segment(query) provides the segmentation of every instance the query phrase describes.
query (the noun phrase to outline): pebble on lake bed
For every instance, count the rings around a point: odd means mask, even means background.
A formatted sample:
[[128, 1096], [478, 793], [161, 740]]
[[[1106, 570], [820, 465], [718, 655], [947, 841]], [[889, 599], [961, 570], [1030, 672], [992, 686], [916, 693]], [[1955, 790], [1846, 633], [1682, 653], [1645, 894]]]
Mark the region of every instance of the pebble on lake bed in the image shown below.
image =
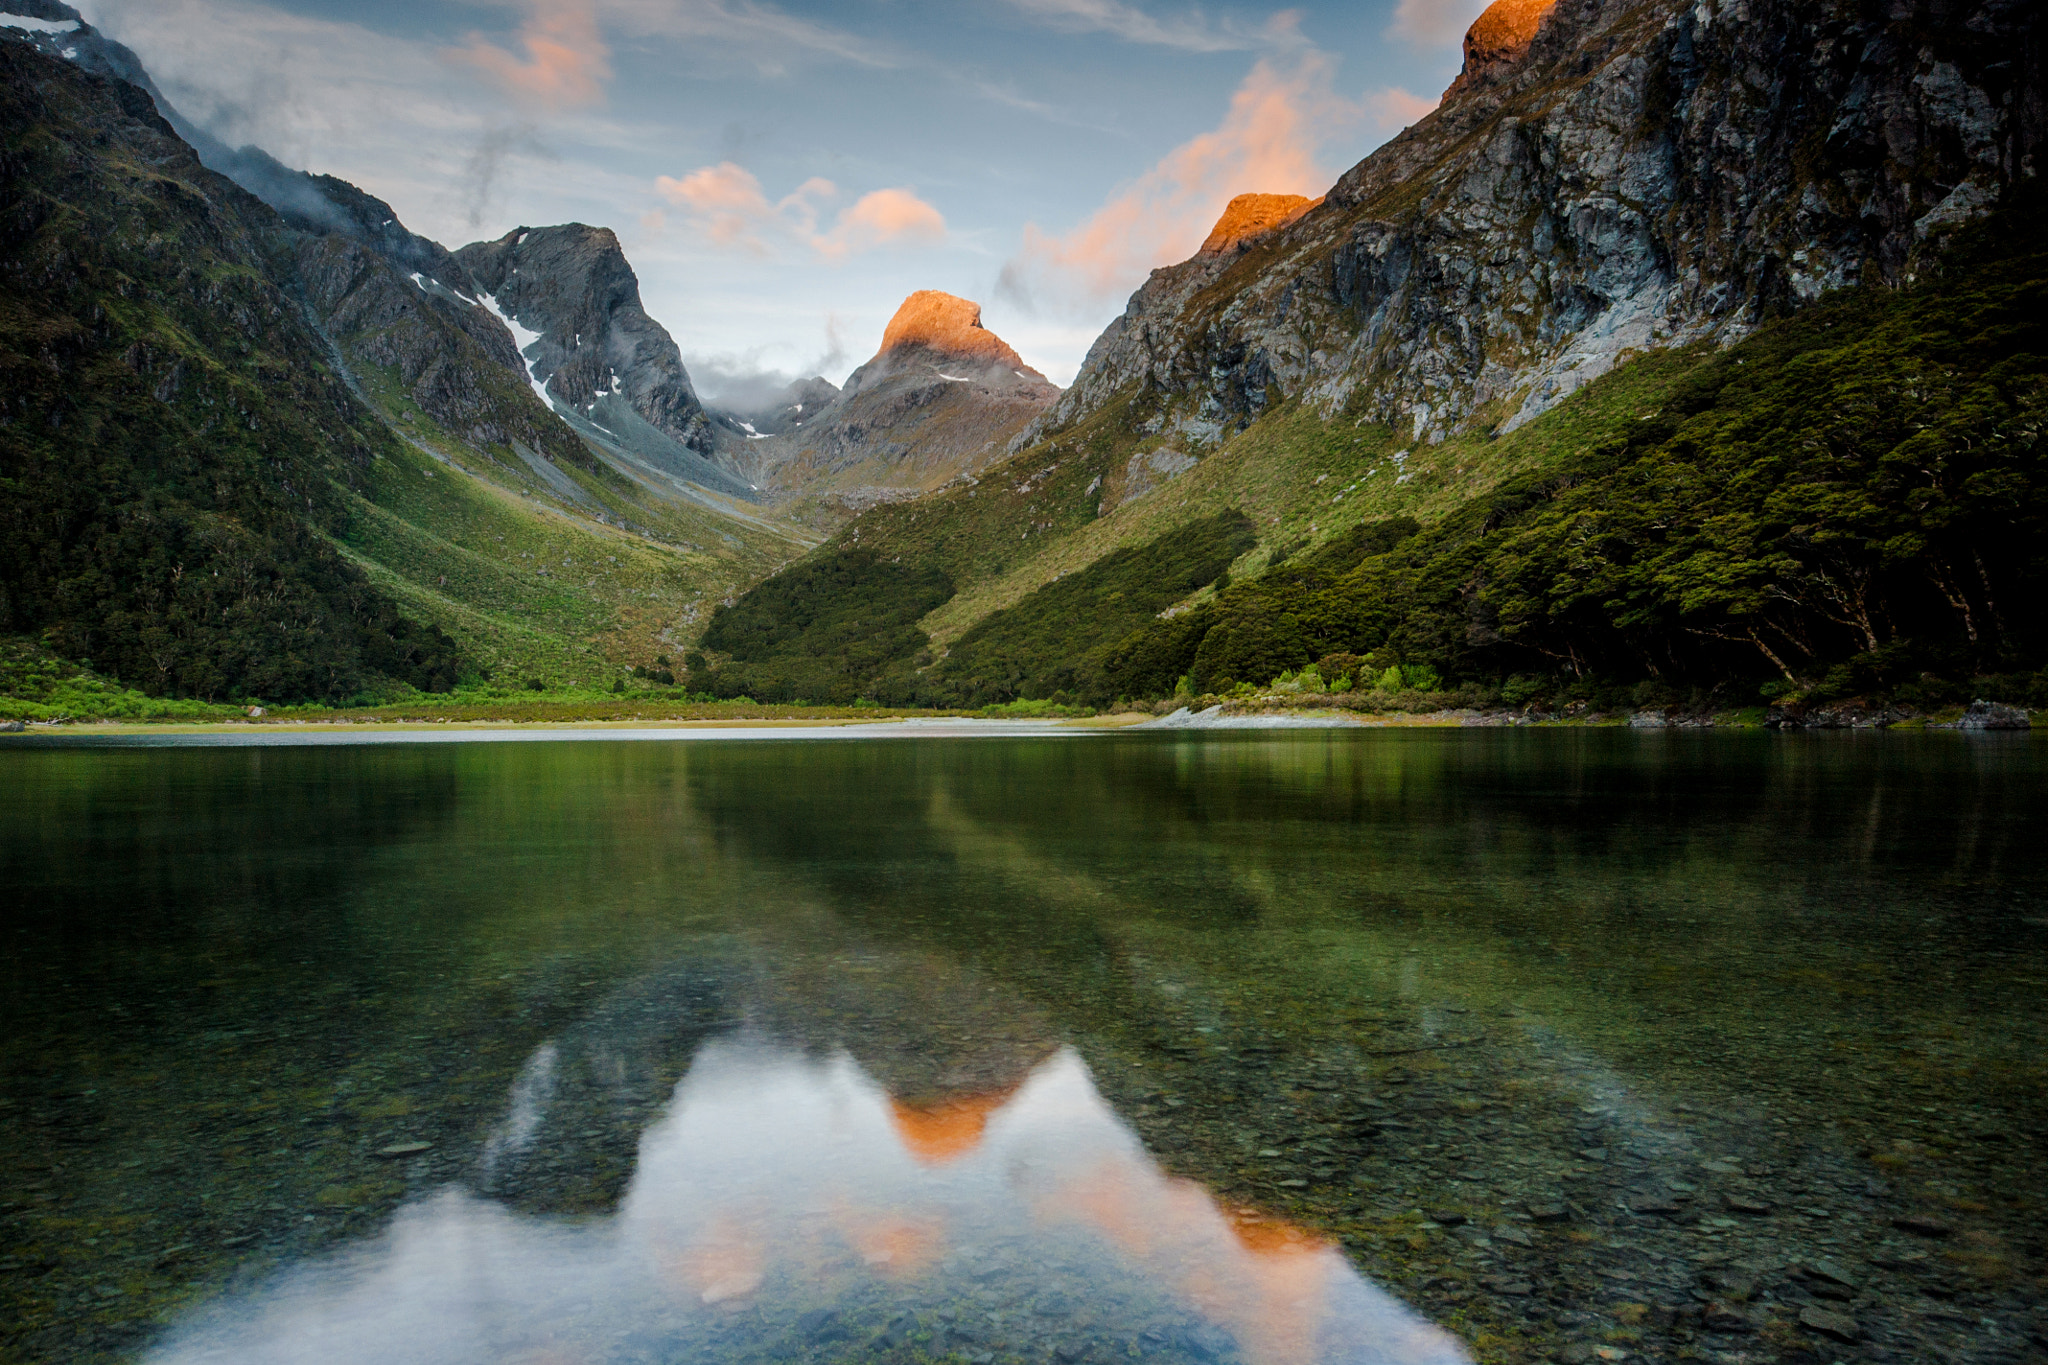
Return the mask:
[[375, 1154], [379, 1159], [396, 1159], [416, 1155], [430, 1150], [433, 1146], [432, 1142], [415, 1140], [391, 1144], [377, 1150]]
[[1852, 1342], [1858, 1339], [1860, 1332], [1857, 1322], [1849, 1315], [1813, 1306], [1804, 1307], [1799, 1316], [1800, 1323], [1807, 1328], [1844, 1342]]

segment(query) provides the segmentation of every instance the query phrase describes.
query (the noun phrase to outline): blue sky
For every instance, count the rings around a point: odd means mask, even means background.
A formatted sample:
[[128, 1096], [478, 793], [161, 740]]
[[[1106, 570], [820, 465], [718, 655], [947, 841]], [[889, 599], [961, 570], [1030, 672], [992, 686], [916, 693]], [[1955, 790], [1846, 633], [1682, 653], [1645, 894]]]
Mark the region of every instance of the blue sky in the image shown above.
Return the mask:
[[751, 376], [820, 371], [836, 381], [872, 352], [895, 305], [914, 288], [941, 288], [982, 302], [985, 322], [1061, 384], [1148, 269], [1188, 256], [1229, 196], [1248, 191], [1320, 193], [1342, 171], [1428, 108], [1458, 69], [1458, 42], [1478, 0], [1195, 6], [1139, 0], [853, 0], [833, 5], [716, 0], [78, 0], [89, 20], [136, 50], [182, 110], [232, 142], [257, 142], [294, 165], [339, 175], [391, 201], [410, 226], [453, 247], [522, 226], [579, 220], [616, 228], [640, 276], [648, 309], [675, 334], [702, 389], [737, 391]]

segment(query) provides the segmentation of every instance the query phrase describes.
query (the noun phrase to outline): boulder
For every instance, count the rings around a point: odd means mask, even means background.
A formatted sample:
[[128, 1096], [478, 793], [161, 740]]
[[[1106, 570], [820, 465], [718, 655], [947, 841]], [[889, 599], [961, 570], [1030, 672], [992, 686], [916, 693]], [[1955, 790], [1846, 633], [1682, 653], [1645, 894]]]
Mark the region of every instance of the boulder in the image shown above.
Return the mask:
[[2032, 728], [2029, 713], [2021, 708], [1979, 699], [1972, 704], [1955, 724], [1958, 730], [2026, 730]]

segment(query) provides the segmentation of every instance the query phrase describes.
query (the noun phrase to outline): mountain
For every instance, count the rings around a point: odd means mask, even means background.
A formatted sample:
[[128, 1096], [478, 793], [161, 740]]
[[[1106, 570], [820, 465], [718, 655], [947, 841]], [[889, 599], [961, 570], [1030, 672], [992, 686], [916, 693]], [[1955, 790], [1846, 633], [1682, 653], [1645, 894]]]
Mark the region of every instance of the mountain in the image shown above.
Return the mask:
[[759, 445], [763, 483], [799, 517], [841, 520], [847, 511], [910, 498], [965, 477], [1001, 454], [1004, 444], [1057, 400], [1059, 390], [981, 323], [980, 305], [937, 290], [910, 294], [889, 323], [876, 354], [850, 375], [843, 390], [821, 409]]
[[250, 195], [206, 171], [138, 86], [99, 77], [17, 41], [0, 45], [0, 403], [0, 486], [0, 609], [10, 630], [42, 632], [59, 649], [135, 686], [189, 695], [342, 696], [392, 681], [445, 691], [464, 667], [453, 640], [405, 616], [335, 544], [349, 523], [348, 492], [399, 444], [350, 394], [296, 301], [274, 281], [275, 217]]
[[[406, 229], [387, 204], [340, 180], [286, 169], [259, 151], [187, 139], [138, 62], [58, 4], [17, 0], [37, 11], [0, 30], [7, 132], [0, 141], [0, 264], [6, 269], [0, 353], [11, 420], [0, 431], [0, 474], [9, 487], [0, 621], [155, 694], [334, 700], [481, 677], [604, 682], [693, 638], [708, 606], [801, 550], [806, 537], [752, 507], [729, 470], [659, 468], [613, 441], [584, 438], [536, 385], [514, 334], [455, 255]], [[640, 313], [629, 267], [598, 252], [588, 273], [597, 333], [635, 376], [658, 375], [634, 390], [657, 418], [684, 425], [694, 398], [666, 336]]]
[[722, 406], [706, 410], [733, 435], [750, 440], [787, 433], [814, 419], [839, 396], [841, 389], [821, 377], [813, 376], [792, 381], [767, 402], [747, 407]]
[[718, 447], [713, 425], [696, 394], [672, 337], [643, 310], [637, 278], [611, 229], [572, 224], [553, 227], [516, 229], [497, 241], [464, 246], [454, 258], [476, 283], [481, 301], [517, 335], [522, 363], [536, 392], [559, 407], [584, 434], [622, 454], [731, 496], [751, 497], [751, 484], [714, 460]]
[[[2048, 124], [2042, 8], [2003, 1], [1876, 10], [1852, 2], [1500, 1], [1471, 28], [1464, 68], [1439, 108], [1345, 173], [1320, 202], [1239, 199], [1193, 259], [1154, 272], [1092, 348], [1073, 385], [966, 486], [865, 512], [824, 547], [712, 619], [702, 663], [712, 684], [772, 696], [780, 661], [830, 653], [753, 626], [770, 600], [828, 632], [860, 613], [903, 620], [887, 657], [831, 679], [841, 693], [965, 702], [1064, 692], [1091, 698], [1265, 681], [1328, 656], [1490, 685], [1518, 676], [1552, 694], [1594, 686], [1771, 686], [1779, 696], [1928, 675], [1959, 689], [1974, 675], [2039, 668], [2041, 641], [2026, 614], [1992, 609], [2038, 593], [2041, 479], [2031, 429], [2044, 363], [2024, 320], [2041, 284], [2032, 179]], [[1094, 594], [1131, 594], [1153, 562], [1207, 575], [1121, 645], [1047, 627]], [[1802, 390], [1830, 405], [1799, 411]]]
[[1854, 283], [1903, 284], [1926, 240], [1978, 215], [2023, 171], [2043, 135], [2040, 7], [2002, 1], [1963, 7], [1910, 6], [1901, 20], [1851, 2], [1679, 5], [1609, 0], [1501, 0], [1472, 26], [1465, 68], [1439, 108], [1342, 176], [1320, 204], [1235, 256], [1204, 255], [1154, 275], [1096, 343], [1067, 395], [1025, 438], [1053, 436], [1123, 401], [1135, 425], [1208, 447], [1289, 399], [1319, 415], [1391, 424], [1411, 441], [1437, 441], [1470, 423], [1512, 431], [1633, 352], [1695, 340], [1732, 341], [1773, 315]]

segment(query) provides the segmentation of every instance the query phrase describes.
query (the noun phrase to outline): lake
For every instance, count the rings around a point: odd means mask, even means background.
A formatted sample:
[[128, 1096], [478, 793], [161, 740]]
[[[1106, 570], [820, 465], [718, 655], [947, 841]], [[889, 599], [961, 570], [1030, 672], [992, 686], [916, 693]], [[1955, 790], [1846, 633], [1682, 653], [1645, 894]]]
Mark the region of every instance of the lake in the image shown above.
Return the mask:
[[1385, 730], [522, 744], [150, 745], [32, 740], [0, 747], [0, 838], [10, 959], [0, 1089], [0, 1357], [11, 1360], [400, 1362], [1059, 1361], [1314, 1365], [1320, 1362], [2038, 1360], [2047, 1349], [2048, 743], [2028, 735]]

